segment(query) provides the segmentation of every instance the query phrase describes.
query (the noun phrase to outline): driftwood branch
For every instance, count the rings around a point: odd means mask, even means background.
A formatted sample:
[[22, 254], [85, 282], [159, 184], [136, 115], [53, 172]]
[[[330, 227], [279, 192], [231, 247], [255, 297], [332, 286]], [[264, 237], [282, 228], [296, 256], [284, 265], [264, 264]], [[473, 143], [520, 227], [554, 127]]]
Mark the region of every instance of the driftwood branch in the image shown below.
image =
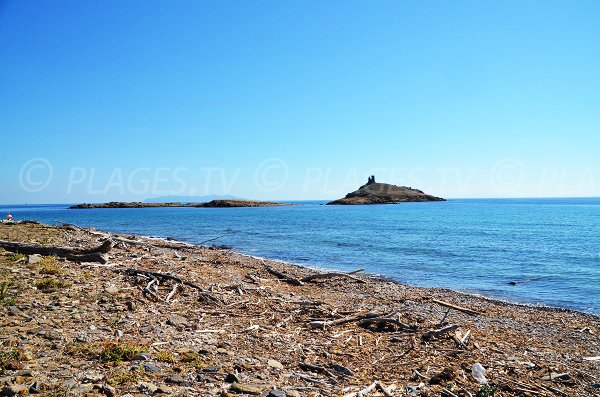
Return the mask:
[[409, 330], [414, 330], [415, 328], [409, 325], [402, 322], [397, 318], [389, 317], [376, 317], [372, 318], [367, 318], [360, 321], [358, 325], [362, 327], [366, 327], [370, 325], [375, 324], [380, 326], [384, 326], [389, 324], [398, 326], [402, 329]]
[[369, 312], [370, 313], [365, 313], [357, 315], [347, 317], [335, 320], [323, 321], [313, 321], [309, 323], [309, 326], [313, 328], [324, 328], [329, 327], [336, 326], [348, 323], [362, 320], [370, 318], [375, 318], [383, 316], [381, 313]]
[[0, 247], [8, 251], [29, 255], [34, 254], [45, 255], [43, 256], [49, 255], [66, 258], [66, 259], [79, 262], [94, 262], [107, 263], [108, 259], [106, 254], [111, 250], [112, 244], [110, 240], [105, 241], [98, 247], [88, 249], [64, 247], [48, 247], [31, 244], [22, 243], [0, 240]]
[[160, 244], [153, 244], [147, 241], [143, 241], [130, 239], [118, 236], [111, 233], [92, 230], [89, 228], [83, 228], [73, 224], [61, 222], [56, 220], [54, 222], [61, 223], [62, 227], [75, 231], [79, 230], [87, 233], [91, 235], [100, 237], [104, 239], [109, 239], [113, 241], [121, 242], [125, 244], [148, 247], [162, 248], [178, 250], [190, 248], [195, 246], [182, 244], [184, 245]]
[[186, 285], [199, 291], [199, 293], [201, 298], [211, 300], [211, 301], [221, 303], [221, 301], [210, 294], [206, 290], [199, 286], [195, 284], [188, 281], [184, 280], [177, 276], [170, 274], [166, 273], [154, 272], [132, 268], [123, 269], [113, 270], [118, 273], [123, 273], [130, 276], [139, 275], [147, 276], [148, 277], [158, 279], [175, 281], [181, 285]]
[[336, 277], [346, 277], [361, 283], [366, 283], [366, 281], [352, 275], [365, 270], [363, 269], [359, 269], [352, 272], [347, 273], [339, 272], [319, 273], [302, 278], [300, 281], [305, 282], [310, 282], [319, 279], [329, 278]]
[[267, 272], [273, 275], [279, 279], [289, 284], [299, 286], [303, 285], [303, 282], [297, 279], [290, 277], [285, 274], [274, 269], [261, 259], [261, 261]]
[[436, 303], [442, 306], [456, 310], [467, 314], [476, 316], [477, 315], [482, 314], [472, 309], [471, 309], [459, 306], [443, 301], [435, 299], [432, 299], [432, 302]]
[[378, 384], [378, 382], [373, 382], [372, 384], [357, 392], [354, 392], [346, 394], [342, 397], [362, 397], [368, 394], [376, 388]]
[[427, 340], [432, 339], [430, 338], [440, 336], [442, 335], [452, 331], [460, 327], [458, 326], [461, 326], [457, 324], [453, 324], [439, 329], [427, 331], [422, 335], [422, 339]]

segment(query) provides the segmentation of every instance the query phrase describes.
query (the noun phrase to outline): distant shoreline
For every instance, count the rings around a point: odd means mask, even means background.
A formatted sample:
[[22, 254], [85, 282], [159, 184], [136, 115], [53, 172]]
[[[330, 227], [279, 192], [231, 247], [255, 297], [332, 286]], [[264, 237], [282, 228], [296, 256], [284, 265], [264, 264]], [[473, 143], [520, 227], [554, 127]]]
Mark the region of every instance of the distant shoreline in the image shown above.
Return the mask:
[[182, 203], [178, 202], [164, 203], [128, 202], [113, 202], [93, 204], [86, 203], [73, 205], [68, 207], [70, 209], [84, 209], [117, 208], [179, 208], [183, 207], [204, 208], [221, 208], [244, 207], [261, 207], [288, 206], [293, 205], [282, 203], [265, 201], [243, 200], [213, 200], [205, 203]]

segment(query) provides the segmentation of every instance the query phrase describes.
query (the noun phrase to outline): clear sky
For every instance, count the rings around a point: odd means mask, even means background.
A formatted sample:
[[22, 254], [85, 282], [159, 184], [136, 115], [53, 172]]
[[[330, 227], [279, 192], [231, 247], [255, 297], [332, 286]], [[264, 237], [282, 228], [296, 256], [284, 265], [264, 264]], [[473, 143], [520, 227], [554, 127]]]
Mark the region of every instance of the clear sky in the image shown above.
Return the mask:
[[434, 195], [458, 197], [599, 196], [600, 190], [600, 1], [274, 1], [0, 1], [0, 131], [2, 139], [0, 203], [45, 203], [141, 199], [168, 194], [195, 195], [224, 193], [259, 199], [333, 199], [358, 187], [373, 172], [380, 181], [420, 188]]

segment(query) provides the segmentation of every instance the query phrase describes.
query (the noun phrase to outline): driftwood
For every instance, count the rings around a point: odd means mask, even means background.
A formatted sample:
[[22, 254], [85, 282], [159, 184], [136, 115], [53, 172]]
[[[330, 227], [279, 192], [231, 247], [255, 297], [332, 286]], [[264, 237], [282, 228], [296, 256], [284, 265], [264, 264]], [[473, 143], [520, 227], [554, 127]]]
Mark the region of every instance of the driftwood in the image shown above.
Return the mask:
[[368, 394], [376, 388], [378, 384], [378, 382], [373, 382], [372, 384], [357, 392], [354, 392], [346, 394], [342, 397], [362, 397]]
[[112, 244], [110, 240], [105, 241], [99, 246], [94, 248], [88, 249], [64, 247], [48, 247], [31, 244], [22, 243], [0, 240], [0, 247], [7, 251], [29, 255], [34, 254], [62, 257], [72, 261], [83, 262], [94, 262], [107, 263], [108, 259], [106, 254], [111, 250]]
[[131, 276], [142, 275], [154, 279], [170, 280], [179, 283], [179, 285], [186, 285], [197, 290], [199, 293], [202, 300], [206, 299], [215, 302], [221, 303], [221, 301], [214, 297], [201, 287], [195, 284], [188, 281], [184, 280], [177, 276], [171, 274], [165, 273], [154, 272], [143, 270], [132, 268], [113, 270], [118, 273], [123, 273]]
[[445, 307], [460, 311], [467, 314], [476, 316], [477, 315], [482, 314], [472, 309], [471, 309], [459, 306], [443, 301], [435, 299], [432, 299], [431, 301]]
[[368, 312], [370, 313], [365, 313], [335, 320], [323, 321], [313, 321], [308, 324], [312, 328], [323, 328], [335, 326], [357, 321], [364, 320], [364, 319], [381, 317], [383, 315], [380, 313]]
[[[393, 397], [392, 390], [388, 390], [381, 382], [377, 382], [377, 389], [381, 391], [386, 397]], [[392, 389], [392, 387], [389, 388]]]
[[415, 328], [408, 325], [402, 322], [397, 318], [389, 316], [387, 317], [381, 317], [367, 318], [360, 321], [358, 325], [362, 327], [366, 327], [370, 325], [375, 324], [379, 326], [384, 326], [390, 324], [395, 325], [401, 328], [406, 330], [410, 330], [410, 329], [414, 330]]
[[431, 339], [432, 337], [436, 337], [447, 333], [457, 329], [461, 325], [455, 324], [453, 324], [439, 329], [427, 331], [422, 335], [422, 339], [427, 340]]
[[332, 378], [332, 379], [336, 379], [337, 377], [332, 372], [325, 368], [321, 366], [308, 363], [304, 362], [305, 363], [299, 363], [299, 367], [304, 370], [307, 371], [319, 373], [324, 374]]
[[297, 279], [290, 277], [285, 274], [278, 271], [274, 269], [261, 259], [261, 261], [267, 272], [277, 277], [278, 279], [283, 281], [289, 284], [299, 286], [303, 285], [303, 282]]
[[89, 228], [83, 228], [73, 224], [56, 221], [54, 222], [61, 223], [61, 226], [67, 229], [75, 231], [82, 231], [95, 236], [101, 237], [101, 238], [132, 245], [149, 247], [170, 249], [177, 250], [185, 249], [195, 247], [192, 245], [184, 245], [160, 244], [153, 244], [147, 241], [143, 241], [135, 240], [117, 236], [111, 233], [92, 230]]
[[281, 272], [274, 269], [261, 259], [261, 261], [267, 272], [275, 276], [279, 279], [289, 284], [297, 286], [301, 286], [307, 282], [311, 282], [318, 279], [321, 279], [337, 277], [344, 277], [349, 278], [361, 283], [366, 283], [366, 281], [352, 275], [360, 272], [365, 269], [360, 269], [347, 273], [339, 272], [319, 273], [308, 276], [301, 279], [297, 279], [289, 276]]
[[305, 277], [300, 280], [302, 282], [310, 282], [319, 279], [337, 277], [346, 277], [361, 283], [366, 283], [366, 281], [352, 275], [360, 272], [365, 269], [359, 269], [352, 272], [347, 273], [339, 272], [319, 273], [309, 276]]

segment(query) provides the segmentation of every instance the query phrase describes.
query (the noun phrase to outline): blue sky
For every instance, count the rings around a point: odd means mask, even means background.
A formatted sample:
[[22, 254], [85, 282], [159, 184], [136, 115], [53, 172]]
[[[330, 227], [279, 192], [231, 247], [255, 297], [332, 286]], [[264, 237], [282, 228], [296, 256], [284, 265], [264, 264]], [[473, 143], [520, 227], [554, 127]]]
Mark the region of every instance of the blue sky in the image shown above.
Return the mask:
[[214, 1], [0, 1], [0, 129], [2, 140], [0, 203], [28, 203], [131, 200], [170, 194], [193, 195], [224, 193], [251, 198], [276, 199], [333, 199], [359, 186], [373, 172], [380, 181], [417, 187], [435, 195], [462, 197], [600, 196], [600, 1]]

